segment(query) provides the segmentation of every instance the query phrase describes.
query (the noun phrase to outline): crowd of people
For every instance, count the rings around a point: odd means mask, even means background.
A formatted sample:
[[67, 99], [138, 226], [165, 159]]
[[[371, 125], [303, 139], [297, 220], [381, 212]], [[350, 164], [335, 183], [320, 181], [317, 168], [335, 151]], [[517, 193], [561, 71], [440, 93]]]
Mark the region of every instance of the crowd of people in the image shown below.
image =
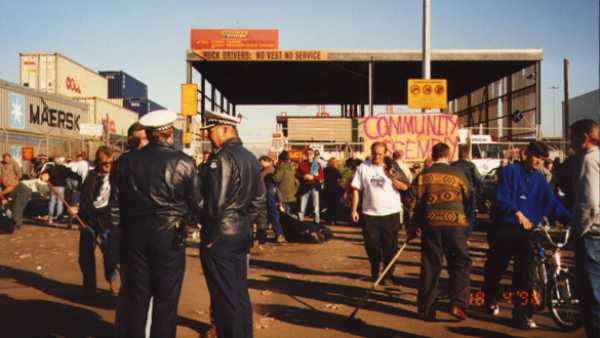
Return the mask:
[[[19, 229], [23, 221], [23, 212], [34, 194], [48, 196], [47, 223], [52, 224], [64, 214], [80, 219], [79, 264], [82, 272], [84, 293], [91, 298], [97, 292], [94, 248], [100, 247], [104, 258], [104, 277], [112, 289], [116, 274], [120, 271], [121, 281], [115, 326], [119, 337], [142, 337], [148, 318], [152, 322], [151, 337], [175, 337], [177, 305], [183, 281], [187, 227], [201, 226], [200, 257], [211, 299], [211, 329], [214, 337], [252, 337], [252, 310], [247, 281], [248, 256], [253, 239], [252, 227], [257, 227], [256, 238], [264, 244], [267, 240], [267, 225], [272, 226], [272, 242], [284, 243], [286, 226], [281, 219], [282, 213], [295, 216], [297, 221], [332, 224], [347, 222], [361, 227], [372, 280], [376, 281], [397, 251], [400, 229], [405, 225], [407, 241], [421, 237], [421, 267], [416, 308], [424, 320], [434, 321], [439, 307], [441, 269], [446, 258], [449, 280], [450, 314], [459, 320], [468, 320], [471, 266], [468, 244], [477, 220], [478, 199], [483, 191], [481, 174], [469, 159], [468, 147], [460, 147], [458, 161], [451, 161], [450, 147], [442, 142], [433, 146], [430, 158], [423, 163], [410, 165], [404, 162], [402, 151], [390, 152], [385, 143], [374, 142], [366, 159], [347, 158], [342, 165], [337, 158], [323, 159], [317, 150], [307, 148], [302, 159], [295, 163], [284, 150], [276, 159], [265, 155], [257, 159], [243, 146], [236, 129], [239, 121], [232, 116], [208, 112], [205, 117], [204, 132], [214, 151], [205, 153], [198, 167], [191, 158], [172, 148], [174, 112], [160, 111], [146, 116], [128, 130], [128, 151], [117, 159], [111, 148], [103, 146], [98, 149], [92, 165], [80, 154], [73, 160], [57, 157], [49, 161], [41, 154], [26, 175], [8, 153], [3, 156], [0, 171], [3, 204]], [[514, 290], [513, 324], [520, 329], [534, 329], [533, 254], [530, 242], [531, 230], [545, 217], [571, 227], [575, 235], [575, 258], [579, 295], [588, 337], [600, 337], [600, 154], [598, 147], [600, 128], [595, 121], [581, 120], [571, 127], [571, 155], [563, 162], [550, 160], [547, 145], [533, 140], [523, 149], [519, 160], [505, 161], [497, 172], [487, 237], [489, 245], [484, 271], [485, 310], [494, 317], [499, 314], [500, 282], [510, 261], [514, 261], [512, 286]], [[393, 266], [382, 279], [383, 286], [396, 283]], [[71, 207], [63, 212], [64, 201]], [[151, 301], [154, 310], [147, 313]]]
[[[461, 321], [468, 318], [471, 264], [468, 245], [477, 220], [478, 199], [484, 199], [482, 176], [469, 158], [468, 148], [460, 146], [458, 161], [451, 162], [449, 145], [441, 143], [433, 147], [431, 157], [422, 163], [409, 166], [403, 162], [401, 152], [390, 152], [385, 143], [375, 142], [371, 148], [371, 153], [365, 161], [349, 158], [343, 166], [338, 166], [335, 157], [323, 162], [315, 150], [307, 149], [300, 163], [291, 165], [286, 152], [281, 153], [277, 164], [265, 156], [261, 157], [265, 183], [269, 191], [269, 214], [277, 215], [277, 208], [296, 214], [303, 221], [308, 201], [312, 200], [314, 222], [320, 222], [320, 211], [326, 211], [328, 224], [334, 224], [345, 216], [362, 228], [365, 249], [371, 266], [371, 279], [376, 281], [398, 249], [398, 235], [402, 225], [406, 226], [408, 240], [421, 235], [421, 268], [418, 297], [418, 311], [425, 320], [435, 320], [438, 308], [440, 271], [445, 257], [450, 278], [448, 294], [451, 302], [450, 313]], [[494, 317], [500, 315], [500, 282], [510, 261], [514, 261], [512, 287], [514, 291], [513, 326], [523, 329], [535, 329], [537, 325], [533, 318], [536, 293], [533, 289], [535, 256], [532, 246], [532, 229], [546, 218], [559, 225], [572, 227], [575, 232], [577, 287], [588, 337], [600, 337], [600, 269], [600, 233], [599, 228], [600, 178], [598, 152], [598, 124], [590, 120], [582, 120], [573, 125], [570, 155], [564, 162], [549, 158], [549, 149], [543, 142], [533, 141], [520, 151], [518, 158], [504, 159], [497, 170], [490, 211], [490, 224], [487, 230], [488, 250], [484, 270], [484, 310]], [[279, 243], [282, 226], [277, 217], [269, 217]], [[393, 265], [380, 284], [389, 285], [395, 283]]]

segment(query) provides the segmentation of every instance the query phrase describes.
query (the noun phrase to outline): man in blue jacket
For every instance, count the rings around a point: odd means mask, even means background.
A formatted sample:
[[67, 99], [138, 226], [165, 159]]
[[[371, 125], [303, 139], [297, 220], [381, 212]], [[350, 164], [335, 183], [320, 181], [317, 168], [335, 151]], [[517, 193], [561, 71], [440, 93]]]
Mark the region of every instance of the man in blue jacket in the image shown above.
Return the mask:
[[488, 252], [484, 275], [485, 279], [484, 288], [487, 310], [494, 316], [499, 314], [498, 298], [500, 281], [510, 260], [514, 258], [514, 263], [512, 283], [515, 306], [513, 310], [513, 323], [516, 327], [524, 329], [532, 329], [538, 327], [532, 319], [533, 312], [532, 295], [533, 276], [531, 272], [533, 267], [534, 257], [529, 238], [531, 229], [542, 221], [543, 217], [559, 220], [567, 224], [570, 220], [570, 214], [562, 205], [542, 174], [538, 170], [543, 164], [548, 155], [547, 147], [543, 143], [536, 141], [531, 141], [525, 151], [525, 160], [515, 163], [503, 168], [497, 187], [492, 226], [488, 232], [488, 241], [490, 248]]

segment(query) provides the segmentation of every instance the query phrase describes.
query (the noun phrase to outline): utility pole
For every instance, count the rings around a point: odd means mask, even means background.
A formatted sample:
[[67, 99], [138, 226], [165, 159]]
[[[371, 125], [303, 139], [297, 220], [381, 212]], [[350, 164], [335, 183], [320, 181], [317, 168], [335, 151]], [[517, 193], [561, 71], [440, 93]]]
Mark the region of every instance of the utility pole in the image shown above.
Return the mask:
[[[423, 63], [422, 66], [422, 79], [431, 79], [430, 39], [430, 0], [423, 0], [423, 25], [422, 58]], [[428, 109], [423, 109], [422, 112], [426, 113]]]
[[569, 60], [565, 58], [563, 63], [564, 77], [564, 104], [563, 108], [564, 112], [563, 120], [564, 128], [564, 142], [568, 142], [569, 138], [570, 116], [569, 103], [568, 80], [568, 74]]
[[553, 96], [553, 114], [552, 118], [553, 122], [553, 136], [556, 136], [556, 122], [557, 118], [556, 113], [556, 96], [557, 90], [561, 89], [558, 87], [560, 86], [554, 85], [551, 86], [547, 88], [551, 90], [552, 90]]
[[430, 39], [430, 0], [423, 0], [423, 33], [422, 54], [423, 52], [422, 61], [423, 59], [422, 72], [423, 72], [422, 77], [424, 79], [429, 79], [431, 78]]

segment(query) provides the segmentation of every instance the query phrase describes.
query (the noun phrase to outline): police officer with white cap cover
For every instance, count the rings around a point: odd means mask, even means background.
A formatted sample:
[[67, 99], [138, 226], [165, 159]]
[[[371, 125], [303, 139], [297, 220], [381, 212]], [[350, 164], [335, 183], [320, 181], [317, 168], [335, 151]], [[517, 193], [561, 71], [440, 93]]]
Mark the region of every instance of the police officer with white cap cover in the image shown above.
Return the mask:
[[265, 189], [263, 181], [260, 177], [260, 168], [256, 157], [245, 148], [238, 136], [236, 127], [240, 121], [236, 117], [220, 113], [206, 112], [204, 116], [204, 125], [205, 135], [212, 143], [213, 151], [201, 173], [202, 187], [202, 195], [205, 203], [201, 220], [202, 227], [201, 260], [211, 299], [211, 311], [219, 338], [245, 338], [252, 337], [252, 310], [248, 292], [247, 271], [247, 257], [252, 241], [252, 225], [264, 226], [266, 222], [266, 210]]
[[147, 114], [139, 120], [145, 128], [150, 143], [137, 151], [125, 153], [117, 162], [111, 174], [111, 190], [110, 207], [112, 224], [122, 229], [121, 271], [122, 281], [115, 324], [118, 337], [144, 337], [149, 301], [153, 296], [151, 337], [176, 337], [177, 309], [185, 267], [185, 224], [194, 222], [200, 214], [202, 206], [201, 187], [193, 159], [173, 147], [173, 124], [177, 117], [175, 113], [167, 110], [159, 110]]

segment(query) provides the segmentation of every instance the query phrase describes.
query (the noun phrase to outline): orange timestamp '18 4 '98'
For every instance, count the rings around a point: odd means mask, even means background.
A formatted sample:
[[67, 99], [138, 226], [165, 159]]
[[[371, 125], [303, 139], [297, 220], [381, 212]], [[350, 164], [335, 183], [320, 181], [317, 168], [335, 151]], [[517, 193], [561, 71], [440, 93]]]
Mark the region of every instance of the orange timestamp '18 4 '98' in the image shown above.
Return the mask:
[[[543, 296], [534, 291], [531, 295], [531, 298], [529, 292], [520, 290], [514, 291], [505, 291], [501, 293], [501, 298], [500, 300], [506, 302], [504, 303], [512, 304], [515, 297], [519, 297], [521, 305], [526, 305], [530, 303], [534, 305], [540, 305]], [[481, 290], [470, 293], [469, 305], [482, 306], [485, 304], [485, 292]]]

